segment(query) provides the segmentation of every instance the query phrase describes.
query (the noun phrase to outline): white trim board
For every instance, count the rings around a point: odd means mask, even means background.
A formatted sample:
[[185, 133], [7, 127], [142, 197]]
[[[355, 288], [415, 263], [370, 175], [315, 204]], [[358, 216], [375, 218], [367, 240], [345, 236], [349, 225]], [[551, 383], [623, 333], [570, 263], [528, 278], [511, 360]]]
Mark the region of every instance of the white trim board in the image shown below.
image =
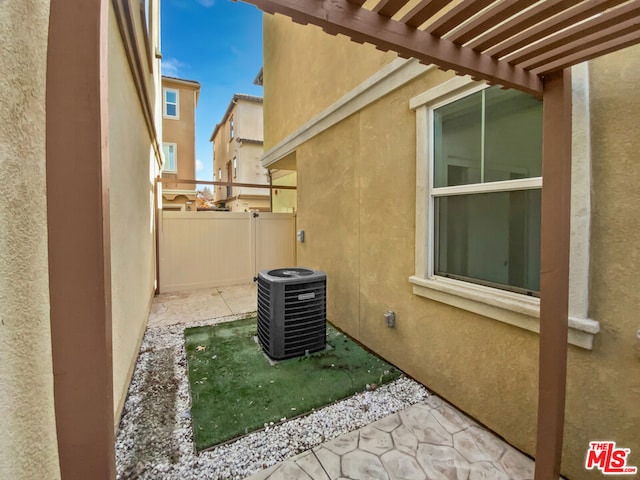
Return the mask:
[[409, 82], [415, 78], [437, 67], [433, 65], [424, 66], [415, 59], [395, 59], [366, 80], [353, 90], [331, 105], [319, 114], [311, 119], [264, 154], [262, 158], [262, 167], [268, 167], [292, 152], [300, 145], [386, 95]]

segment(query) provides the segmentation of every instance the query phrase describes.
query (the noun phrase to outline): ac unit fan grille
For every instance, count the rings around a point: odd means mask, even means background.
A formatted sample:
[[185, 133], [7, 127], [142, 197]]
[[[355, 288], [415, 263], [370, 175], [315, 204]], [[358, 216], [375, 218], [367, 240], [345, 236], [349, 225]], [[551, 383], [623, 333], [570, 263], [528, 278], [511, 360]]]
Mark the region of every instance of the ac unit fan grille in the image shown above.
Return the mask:
[[284, 332], [285, 344], [284, 355], [289, 356], [301, 355], [308, 351], [316, 351], [324, 348], [326, 336], [326, 313], [325, 282], [312, 282], [314, 283], [290, 284], [285, 286], [284, 315]]

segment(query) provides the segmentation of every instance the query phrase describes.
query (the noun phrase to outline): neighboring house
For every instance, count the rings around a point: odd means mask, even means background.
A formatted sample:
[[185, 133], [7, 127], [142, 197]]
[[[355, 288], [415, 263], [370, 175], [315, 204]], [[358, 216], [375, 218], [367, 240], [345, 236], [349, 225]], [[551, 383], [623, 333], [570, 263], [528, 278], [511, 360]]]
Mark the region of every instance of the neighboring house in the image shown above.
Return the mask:
[[[269, 185], [269, 172], [260, 164], [263, 151], [263, 98], [242, 94], [234, 94], [224, 115], [213, 131], [210, 140], [213, 144], [213, 160], [215, 181], [250, 184]], [[234, 212], [261, 211], [270, 211], [269, 189], [254, 188], [241, 186], [215, 186], [214, 191], [214, 201], [216, 206], [225, 207]]]
[[[428, 66], [327, 34], [313, 25], [302, 26], [283, 16], [264, 15], [265, 168], [298, 171], [297, 228], [307, 233], [297, 249], [298, 264], [328, 272], [327, 314], [330, 321], [528, 454], [536, 454], [538, 387], [540, 259], [540, 193], [542, 185], [542, 101], [515, 90], [502, 90]], [[640, 162], [640, 97], [636, 85], [640, 74], [640, 47], [634, 47], [573, 67], [573, 154], [568, 359], [562, 472], [570, 478], [600, 478], [600, 471], [584, 471], [589, 441], [612, 440], [630, 451], [629, 464], [640, 465], [640, 347], [638, 309], [640, 304], [638, 239], [640, 235]], [[355, 29], [375, 15], [365, 11], [356, 23], [346, 15], [319, 15], [318, 23], [334, 33], [342, 30], [328, 24], [334, 19]], [[312, 22], [316, 11], [303, 1], [299, 23]], [[396, 313], [396, 328], [387, 328], [383, 314], [390, 309]], [[274, 10], [279, 2], [254, 2]], [[344, 10], [353, 11], [363, 2], [353, 2]], [[381, 2], [382, 10], [399, 2]], [[359, 39], [374, 42], [368, 32]]]
[[161, 168], [161, 100], [158, 1], [0, 0], [0, 176], [3, 180], [0, 215], [0, 479], [115, 479], [115, 433], [155, 291], [155, 180]]
[[179, 179], [186, 180], [195, 180], [195, 116], [200, 90], [200, 83], [196, 81], [164, 76], [162, 78], [163, 112], [162, 145], [164, 160], [162, 172], [162, 204], [163, 210], [179, 210], [196, 211], [196, 186], [192, 184], [177, 183], [171, 180]]

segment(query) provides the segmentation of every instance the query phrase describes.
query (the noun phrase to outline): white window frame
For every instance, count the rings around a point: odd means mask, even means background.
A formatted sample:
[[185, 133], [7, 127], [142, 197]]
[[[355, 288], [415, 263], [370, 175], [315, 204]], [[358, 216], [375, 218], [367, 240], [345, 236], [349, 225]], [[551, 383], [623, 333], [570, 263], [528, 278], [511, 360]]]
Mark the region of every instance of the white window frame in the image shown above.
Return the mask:
[[[414, 294], [443, 303], [534, 332], [539, 332], [540, 299], [519, 293], [441, 276], [434, 275], [434, 200], [435, 196], [468, 193], [478, 193], [540, 188], [542, 184], [542, 177], [460, 186], [432, 188], [433, 168], [432, 148], [433, 142], [432, 113], [434, 109], [486, 88], [486, 84], [475, 82], [468, 77], [455, 77], [411, 99], [410, 104], [416, 115], [416, 228], [415, 273], [409, 278]], [[588, 298], [588, 285], [578, 279], [578, 272], [572, 272], [570, 284], [574, 284], [574, 289], [570, 288], [569, 343], [587, 349], [592, 349], [593, 336], [601, 329], [598, 321], [587, 318], [587, 308], [578, 304]], [[572, 217], [572, 240], [589, 236], [589, 219], [574, 222]], [[576, 265], [588, 263], [588, 248], [576, 248], [571, 251], [571, 263]], [[572, 191], [572, 202], [576, 203], [576, 195], [588, 196], [590, 179], [586, 178], [586, 185], [580, 185], [577, 193]], [[576, 158], [574, 154], [573, 162], [586, 163], [590, 161], [588, 153]], [[588, 75], [584, 74], [584, 81], [588, 83]], [[578, 198], [578, 203], [584, 203], [584, 198]], [[578, 128], [588, 128], [588, 123]], [[588, 112], [584, 116], [589, 119]], [[584, 100], [579, 105], [585, 105]]]
[[237, 178], [238, 170], [238, 166], [237, 157], [234, 157], [232, 163], [233, 174], [233, 178]]
[[[169, 119], [179, 120], [180, 116], [180, 99], [179, 90], [165, 87], [163, 90], [163, 117]], [[176, 114], [175, 116], [167, 114], [167, 104], [173, 105], [173, 102], [168, 102], [166, 97], [167, 92], [171, 92], [176, 94], [176, 100], [175, 104], [176, 108]]]
[[177, 149], [178, 147], [176, 143], [168, 142], [163, 142], [162, 147], [163, 145], [163, 157], [164, 157], [164, 149], [165, 145], [168, 146], [173, 146], [174, 150], [174, 169], [169, 168], [169, 163], [167, 158], [164, 158], [163, 159], [163, 172], [170, 173], [177, 173], [177, 166], [178, 160]]

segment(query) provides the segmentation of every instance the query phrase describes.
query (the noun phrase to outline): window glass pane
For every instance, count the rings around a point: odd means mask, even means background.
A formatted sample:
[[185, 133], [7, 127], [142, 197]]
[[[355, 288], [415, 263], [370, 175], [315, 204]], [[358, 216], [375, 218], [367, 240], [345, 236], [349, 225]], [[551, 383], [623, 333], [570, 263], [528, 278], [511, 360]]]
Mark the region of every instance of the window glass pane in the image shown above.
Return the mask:
[[435, 202], [436, 234], [435, 273], [516, 291], [539, 292], [540, 251], [540, 210], [541, 190], [532, 190], [437, 197]]
[[165, 98], [167, 103], [173, 103], [173, 104], [177, 103], [177, 92], [173, 91], [166, 90], [165, 93]]
[[163, 143], [163, 150], [165, 161], [164, 170], [169, 171], [176, 171], [175, 145], [171, 144]]
[[434, 187], [441, 187], [475, 183], [481, 182], [482, 92], [478, 92], [469, 96], [434, 110]]
[[541, 176], [542, 140], [542, 101], [516, 90], [503, 90], [496, 86], [485, 89], [485, 105], [484, 182], [508, 180]]
[[177, 106], [174, 104], [167, 104], [166, 107], [166, 115], [169, 116], [177, 116]]

